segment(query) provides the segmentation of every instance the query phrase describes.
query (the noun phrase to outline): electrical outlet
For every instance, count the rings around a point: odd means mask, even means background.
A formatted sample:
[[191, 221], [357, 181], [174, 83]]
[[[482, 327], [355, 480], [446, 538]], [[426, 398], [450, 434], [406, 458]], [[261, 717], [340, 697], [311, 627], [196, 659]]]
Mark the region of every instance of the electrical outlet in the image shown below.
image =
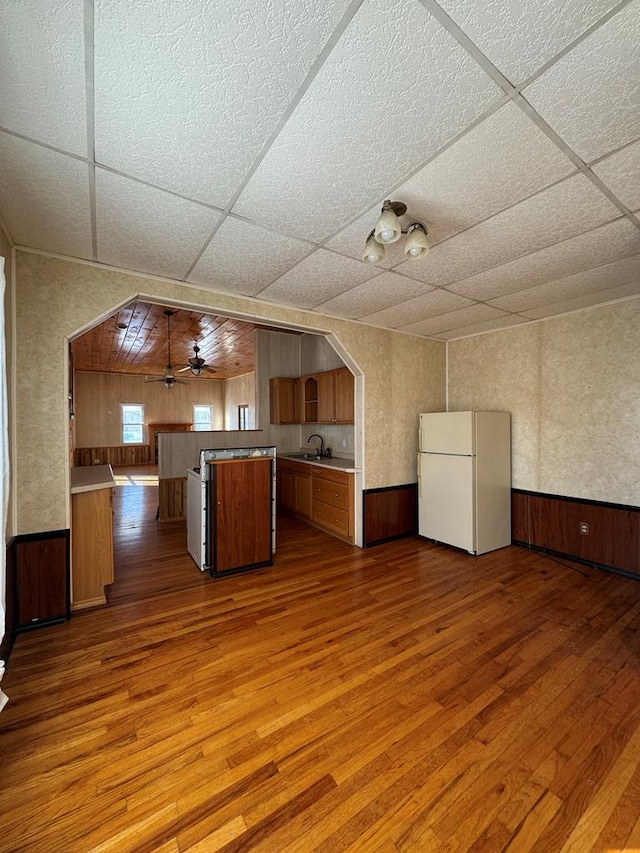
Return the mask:
[[580, 525], [580, 534], [584, 535], [588, 535], [589, 531], [589, 524], [585, 522], [581, 522]]

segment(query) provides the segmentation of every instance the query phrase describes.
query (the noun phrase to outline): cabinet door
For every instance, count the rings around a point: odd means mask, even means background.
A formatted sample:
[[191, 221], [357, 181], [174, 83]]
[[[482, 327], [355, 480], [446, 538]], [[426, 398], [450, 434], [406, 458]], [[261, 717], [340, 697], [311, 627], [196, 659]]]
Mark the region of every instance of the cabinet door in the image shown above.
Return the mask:
[[214, 538], [214, 552], [213, 567], [217, 573], [270, 562], [272, 557], [271, 546], [271, 511], [272, 459], [258, 459], [236, 460], [214, 464], [214, 497], [212, 533]]
[[297, 379], [286, 377], [274, 377], [270, 379], [270, 420], [272, 424], [292, 424], [298, 422], [296, 417], [297, 401]]
[[292, 472], [281, 467], [278, 473], [278, 488], [279, 486], [278, 502], [281, 507], [291, 511], [295, 511], [295, 477]]
[[295, 512], [299, 515], [308, 518], [311, 516], [311, 476], [308, 474], [295, 474]]
[[67, 530], [41, 535], [35, 534], [33, 538], [17, 537], [14, 545], [15, 551], [15, 560], [17, 624], [18, 629], [32, 627], [50, 622], [69, 619], [69, 538]]
[[335, 369], [335, 419], [337, 423], [354, 423], [354, 379], [353, 375], [347, 367]]
[[323, 423], [335, 423], [335, 371], [328, 371], [316, 374], [318, 391], [318, 422]]

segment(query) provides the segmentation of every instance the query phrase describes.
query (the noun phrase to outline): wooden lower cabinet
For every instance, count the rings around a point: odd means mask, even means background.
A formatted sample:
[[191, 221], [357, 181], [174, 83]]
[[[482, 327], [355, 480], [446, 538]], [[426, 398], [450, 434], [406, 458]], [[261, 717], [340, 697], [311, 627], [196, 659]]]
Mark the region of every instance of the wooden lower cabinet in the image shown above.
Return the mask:
[[278, 459], [278, 503], [280, 507], [293, 513], [302, 519], [353, 545], [355, 537], [354, 512], [354, 479], [353, 474], [289, 460]]
[[72, 494], [72, 609], [77, 610], [104, 604], [106, 603], [105, 587], [114, 581], [112, 487]]

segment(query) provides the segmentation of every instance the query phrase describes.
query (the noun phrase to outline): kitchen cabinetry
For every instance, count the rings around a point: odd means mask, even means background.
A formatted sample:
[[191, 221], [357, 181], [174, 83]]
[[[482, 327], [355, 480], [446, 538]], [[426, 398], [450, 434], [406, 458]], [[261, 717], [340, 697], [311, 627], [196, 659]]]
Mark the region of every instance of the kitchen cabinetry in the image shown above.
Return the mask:
[[306, 520], [311, 518], [311, 470], [308, 465], [279, 459], [278, 464], [279, 505]]
[[296, 378], [286, 377], [272, 377], [270, 381], [270, 423], [275, 424], [293, 424], [300, 423], [300, 418], [298, 413], [300, 380]]
[[299, 462], [278, 458], [278, 499], [280, 507], [293, 513], [302, 519], [353, 545], [354, 539], [354, 474], [309, 463]]
[[112, 495], [115, 483], [110, 465], [72, 469], [71, 485], [72, 499], [72, 609], [76, 610], [106, 604], [105, 586], [114, 581], [113, 545], [113, 518]]
[[349, 424], [354, 422], [354, 378], [347, 367], [305, 375], [297, 379], [280, 377], [275, 377], [270, 380], [270, 403], [271, 423], [276, 424], [298, 423], [307, 424], [316, 423]]

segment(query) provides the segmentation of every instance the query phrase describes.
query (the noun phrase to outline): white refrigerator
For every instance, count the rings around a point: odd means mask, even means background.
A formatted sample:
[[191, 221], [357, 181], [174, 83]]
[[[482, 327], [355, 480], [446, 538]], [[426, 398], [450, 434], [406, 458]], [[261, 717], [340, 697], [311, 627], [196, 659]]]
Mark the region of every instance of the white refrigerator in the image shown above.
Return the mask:
[[419, 535], [464, 549], [473, 554], [481, 554], [509, 545], [511, 541], [511, 475], [510, 414], [506, 412], [483, 412], [466, 411], [420, 414], [420, 421], [418, 465]]

